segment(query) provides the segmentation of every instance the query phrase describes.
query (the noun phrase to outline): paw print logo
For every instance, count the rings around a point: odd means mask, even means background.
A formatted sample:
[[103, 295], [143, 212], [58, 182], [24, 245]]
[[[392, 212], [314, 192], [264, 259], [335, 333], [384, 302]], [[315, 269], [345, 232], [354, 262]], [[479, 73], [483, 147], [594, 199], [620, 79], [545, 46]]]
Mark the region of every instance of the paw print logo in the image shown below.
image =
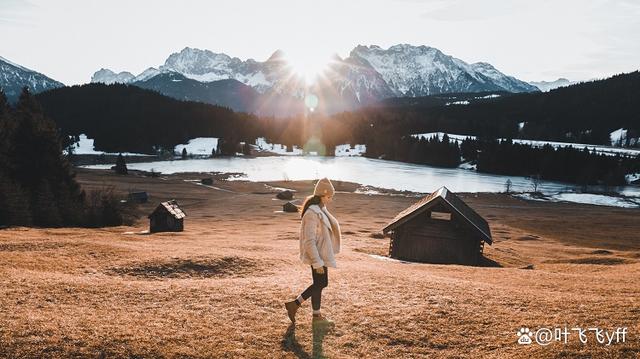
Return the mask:
[[531, 335], [532, 335], [531, 331], [527, 327], [523, 327], [518, 330], [517, 334], [519, 338], [517, 342], [520, 344], [524, 345], [528, 345], [532, 343]]

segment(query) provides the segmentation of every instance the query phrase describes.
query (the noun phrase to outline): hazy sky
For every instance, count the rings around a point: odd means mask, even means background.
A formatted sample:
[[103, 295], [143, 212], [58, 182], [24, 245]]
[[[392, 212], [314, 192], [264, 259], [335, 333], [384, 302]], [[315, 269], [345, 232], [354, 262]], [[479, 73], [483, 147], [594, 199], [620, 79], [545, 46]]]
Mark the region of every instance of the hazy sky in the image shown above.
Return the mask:
[[103, 67], [118, 71], [126, 70], [136, 74], [151, 66], [158, 67], [171, 54], [188, 46], [220, 52], [244, 59], [265, 60], [277, 48], [307, 56], [326, 57], [333, 52], [345, 57], [358, 44], [387, 47], [400, 43], [431, 46], [467, 62], [487, 61], [506, 73], [527, 81], [548, 80], [564, 77], [574, 80], [606, 77], [616, 73], [637, 70], [640, 64], [640, 1], [632, 0], [488, 0], [423, 0], [311, 1], [307, 0], [265, 1], [234, 0], [230, 1], [64, 0], [0, 0], [0, 56], [45, 74], [66, 84], [88, 83], [93, 72]]

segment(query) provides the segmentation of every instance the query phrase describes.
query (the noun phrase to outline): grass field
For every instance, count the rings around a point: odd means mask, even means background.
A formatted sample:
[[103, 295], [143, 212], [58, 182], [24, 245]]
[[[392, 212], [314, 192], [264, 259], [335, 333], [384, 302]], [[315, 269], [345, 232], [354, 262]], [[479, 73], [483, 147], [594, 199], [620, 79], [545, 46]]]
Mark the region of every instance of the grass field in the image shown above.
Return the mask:
[[[354, 194], [356, 184], [334, 183], [339, 191], [331, 208], [343, 229], [343, 250], [338, 257], [338, 269], [329, 269], [329, 285], [323, 294], [323, 312], [337, 322], [333, 331], [312, 330], [310, 303], [304, 303], [295, 328], [290, 325], [282, 303], [292, 299], [310, 283], [310, 270], [298, 260], [298, 215], [280, 212], [283, 202], [274, 199], [274, 189], [263, 183], [215, 181], [215, 189], [187, 181], [198, 175], [178, 175], [156, 178], [133, 175], [121, 177], [102, 171], [79, 170], [78, 180], [87, 188], [114, 186], [116, 190], [143, 189], [151, 194], [151, 203], [141, 206], [140, 213], [148, 214], [159, 201], [176, 198], [187, 214], [184, 233], [143, 234], [149, 225], [144, 215], [134, 226], [99, 229], [66, 228], [54, 229], [11, 228], [0, 230], [0, 357], [96, 357], [168, 357], [177, 358], [244, 357], [419, 358], [636, 358], [640, 356], [640, 210], [559, 203], [528, 202], [500, 194], [464, 194], [460, 196], [489, 221], [494, 239], [493, 246], [485, 246], [485, 255], [502, 267], [479, 267], [407, 263], [376, 257], [388, 253], [388, 239], [377, 238], [383, 225], [417, 198], [403, 196]], [[583, 345], [574, 333], [566, 343], [518, 345], [516, 332], [524, 326], [534, 329], [542, 327], [597, 327], [608, 330], [628, 326], [626, 342], [609, 345], [598, 344], [593, 336]], [[311, 182], [269, 183], [269, 185], [297, 189], [300, 197], [312, 192]]]

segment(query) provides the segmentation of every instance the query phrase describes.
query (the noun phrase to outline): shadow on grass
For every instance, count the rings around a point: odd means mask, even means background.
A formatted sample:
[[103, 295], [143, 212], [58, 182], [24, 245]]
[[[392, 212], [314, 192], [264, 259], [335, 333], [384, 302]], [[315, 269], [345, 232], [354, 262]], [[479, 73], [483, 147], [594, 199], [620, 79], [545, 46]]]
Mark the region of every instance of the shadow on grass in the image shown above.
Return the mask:
[[324, 327], [313, 327], [313, 342], [311, 355], [300, 345], [295, 336], [295, 324], [290, 324], [283, 336], [281, 347], [285, 351], [292, 352], [298, 358], [304, 358], [306, 359], [311, 358], [316, 359], [325, 358], [323, 351], [323, 342], [325, 337], [328, 332], [328, 328]]
[[478, 266], [483, 267], [496, 267], [500, 268], [503, 267], [501, 264], [493, 260], [482, 255], [478, 262]]

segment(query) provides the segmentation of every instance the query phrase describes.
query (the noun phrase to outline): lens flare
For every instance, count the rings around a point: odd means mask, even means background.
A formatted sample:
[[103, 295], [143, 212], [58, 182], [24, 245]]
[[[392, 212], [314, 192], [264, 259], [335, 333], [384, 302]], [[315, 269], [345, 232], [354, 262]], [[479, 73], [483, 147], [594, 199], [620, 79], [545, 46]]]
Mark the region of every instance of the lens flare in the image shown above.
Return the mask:
[[318, 97], [315, 95], [311, 93], [308, 93], [305, 97], [304, 103], [305, 101], [305, 106], [312, 111], [316, 109], [318, 105], [319, 101]]

